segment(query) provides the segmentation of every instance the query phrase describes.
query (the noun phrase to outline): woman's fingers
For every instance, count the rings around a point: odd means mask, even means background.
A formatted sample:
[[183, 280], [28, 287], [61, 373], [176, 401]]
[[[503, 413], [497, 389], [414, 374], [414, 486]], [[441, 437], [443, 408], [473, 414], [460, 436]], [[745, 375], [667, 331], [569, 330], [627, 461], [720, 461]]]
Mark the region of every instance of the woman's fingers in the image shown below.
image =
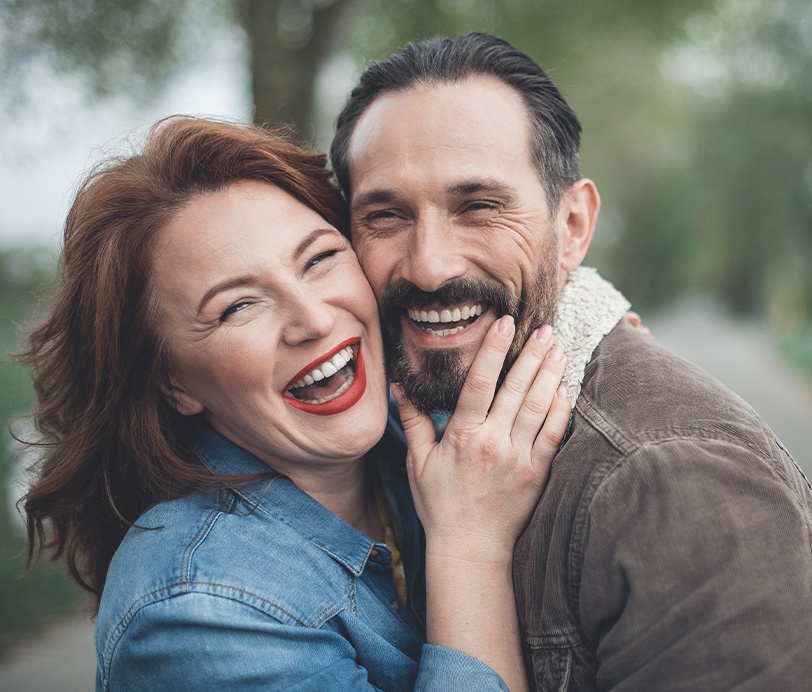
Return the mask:
[[561, 346], [555, 345], [546, 355], [526, 395], [522, 401], [521, 406], [512, 425], [511, 438], [516, 445], [531, 447], [540, 433], [547, 417], [556, 399], [556, 393], [562, 380], [566, 362], [566, 357]]
[[566, 433], [572, 412], [572, 405], [565, 385], [561, 384], [556, 391], [541, 430], [538, 434], [533, 445], [531, 456], [532, 461], [537, 470], [547, 479], [552, 461], [557, 452]]
[[397, 384], [391, 384], [390, 388], [397, 404], [402, 426], [406, 438], [409, 453], [407, 457], [407, 465], [416, 464], [422, 468], [422, 464], [436, 444], [435, 429], [430, 417], [419, 412], [411, 403]]
[[482, 424], [488, 416], [500, 372], [515, 332], [514, 322], [512, 316], [506, 315], [496, 321], [488, 331], [468, 373], [452, 417], [445, 434], [453, 433], [455, 429], [469, 429]]
[[[553, 334], [550, 325], [546, 325], [534, 331], [524, 345], [521, 352], [507, 374], [497, 394], [488, 416], [494, 423], [507, 429], [512, 428], [530, 390], [536, 379], [541, 367], [553, 344]], [[542, 421], [554, 391], [554, 387], [543, 408]], [[538, 427], [542, 426], [540, 421]]]
[[645, 336], [650, 337], [652, 336], [651, 331], [644, 325], [643, 325], [641, 316], [637, 313], [632, 311], [627, 311], [624, 316], [626, 321], [633, 327], [639, 331]]

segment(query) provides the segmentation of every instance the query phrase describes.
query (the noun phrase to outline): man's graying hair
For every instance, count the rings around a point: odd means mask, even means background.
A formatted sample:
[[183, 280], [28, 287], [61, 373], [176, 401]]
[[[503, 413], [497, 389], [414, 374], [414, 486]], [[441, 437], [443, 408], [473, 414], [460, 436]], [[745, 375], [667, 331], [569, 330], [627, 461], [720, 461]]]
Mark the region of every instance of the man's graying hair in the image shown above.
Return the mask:
[[515, 89], [526, 104], [531, 123], [531, 154], [552, 211], [556, 209], [564, 191], [582, 177], [579, 156], [581, 126], [576, 116], [552, 81], [532, 59], [503, 40], [483, 33], [471, 33], [455, 39], [437, 38], [421, 42], [410, 43], [387, 59], [376, 62], [366, 69], [338, 118], [336, 132], [331, 149], [331, 159], [338, 183], [348, 200], [350, 191], [349, 143], [359, 118], [379, 96], [416, 87], [458, 82], [477, 75], [491, 76]]

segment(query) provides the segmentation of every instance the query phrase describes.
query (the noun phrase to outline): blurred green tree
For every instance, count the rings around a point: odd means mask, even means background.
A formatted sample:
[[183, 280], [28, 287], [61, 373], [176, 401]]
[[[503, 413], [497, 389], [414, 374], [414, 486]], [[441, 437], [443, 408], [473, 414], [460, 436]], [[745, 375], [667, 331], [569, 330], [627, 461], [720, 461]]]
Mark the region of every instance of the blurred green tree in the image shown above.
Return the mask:
[[139, 99], [157, 91], [178, 67], [206, 50], [212, 27], [223, 22], [235, 23], [242, 29], [248, 49], [255, 122], [295, 122], [304, 135], [312, 136], [313, 90], [319, 67], [330, 53], [343, 15], [355, 0], [132, 0], [0, 0], [0, 21], [5, 28], [0, 56], [0, 71], [6, 88], [35, 62], [42, 61], [58, 72], [75, 72], [85, 77], [90, 91], [99, 96], [123, 92]]
[[804, 0], [784, 0], [775, 3], [726, 0], [689, 16], [683, 36], [664, 55], [665, 73], [674, 85], [686, 120], [672, 135], [682, 138], [674, 154], [659, 159], [656, 174], [639, 183], [640, 203], [623, 206], [626, 215], [622, 240], [614, 248], [609, 263], [619, 284], [631, 294], [654, 304], [691, 288], [716, 293], [735, 311], [764, 314], [780, 331], [798, 331], [812, 316], [812, 49], [812, 6]]

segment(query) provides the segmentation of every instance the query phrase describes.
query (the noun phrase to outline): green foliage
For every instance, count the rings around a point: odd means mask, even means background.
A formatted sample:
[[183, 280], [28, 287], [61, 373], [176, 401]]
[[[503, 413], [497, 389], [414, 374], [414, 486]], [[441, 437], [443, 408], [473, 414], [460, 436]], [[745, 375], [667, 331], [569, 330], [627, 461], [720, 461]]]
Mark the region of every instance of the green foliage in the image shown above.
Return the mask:
[[2, 354], [0, 361], [0, 421], [4, 422], [0, 434], [0, 509], [0, 532], [8, 531], [12, 509], [8, 504], [8, 488], [12, 473], [12, 441], [9, 431], [9, 423], [14, 417], [28, 414], [34, 407], [34, 394], [28, 372], [11, 360], [10, 353], [17, 352], [23, 347], [22, 340], [23, 325], [31, 318], [39, 297], [52, 280], [55, 267], [55, 260], [46, 249], [28, 249], [24, 250], [0, 250], [0, 347]]
[[811, 321], [784, 334], [780, 339], [779, 344], [780, 348], [788, 360], [804, 372], [809, 383], [812, 384], [812, 321]]
[[223, 20], [223, 0], [141, 0], [0, 0], [0, 83], [4, 105], [13, 106], [22, 99], [42, 97], [40, 92], [28, 93], [34, 87], [25, 78], [44, 65], [60, 74], [72, 74], [81, 77], [90, 92], [99, 97], [126, 93], [136, 102], [154, 95], [180, 65], [202, 49], [205, 43], [200, 34], [209, 32], [210, 27], [202, 28], [201, 24]]
[[59, 564], [42, 559], [31, 572], [26, 573], [26, 546], [22, 534], [16, 532], [4, 533], [0, 539], [0, 656], [27, 634], [35, 631], [46, 623], [72, 611], [89, 598], [80, 587], [70, 580], [64, 568]]
[[11, 418], [29, 413], [34, 407], [34, 396], [28, 373], [24, 368], [11, 362], [6, 354], [22, 349], [21, 332], [37, 302], [37, 297], [43, 294], [53, 277], [55, 262], [49, 251], [42, 249], [0, 250], [0, 346], [4, 355], [0, 363], [0, 421], [4, 422], [0, 434], [0, 655], [27, 632], [34, 630], [50, 619], [75, 607], [84, 598], [82, 590], [70, 580], [62, 566], [43, 560], [30, 574], [26, 575], [26, 543], [22, 526], [10, 503], [10, 484], [16, 475], [12, 466], [12, 446], [7, 424]]

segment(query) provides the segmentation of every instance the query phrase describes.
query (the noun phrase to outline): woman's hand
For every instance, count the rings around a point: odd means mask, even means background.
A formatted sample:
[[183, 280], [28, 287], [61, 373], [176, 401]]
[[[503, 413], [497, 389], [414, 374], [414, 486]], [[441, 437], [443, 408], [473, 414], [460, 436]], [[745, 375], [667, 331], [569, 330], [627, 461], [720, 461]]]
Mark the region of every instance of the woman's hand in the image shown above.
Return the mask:
[[504, 316], [491, 327], [471, 367], [456, 408], [441, 442], [437, 443], [431, 419], [418, 413], [394, 387], [408, 444], [407, 466], [416, 506], [426, 533], [427, 640], [432, 643], [463, 651], [490, 666], [514, 692], [527, 689], [512, 579], [512, 554], [515, 541], [532, 512], [549, 475], [550, 465], [567, 429], [571, 408], [566, 388], [560, 385], [565, 359], [560, 347], [553, 347], [550, 327], [534, 331], [494, 398], [499, 373], [515, 332], [512, 318]]
[[548, 477], [551, 463], [565, 433], [571, 410], [565, 387], [559, 387], [566, 359], [560, 347], [554, 347], [551, 328], [543, 327], [533, 333], [493, 399], [497, 380], [514, 333], [513, 319], [505, 315], [491, 327], [472, 365], [455, 410], [441, 442], [436, 442], [431, 418], [420, 414], [395, 390], [408, 446], [408, 469], [417, 510], [426, 531], [429, 550], [449, 552], [465, 560], [509, 560], [515, 541], [532, 513]]
[[624, 317], [628, 324], [639, 331], [645, 336], [651, 338], [652, 336], [651, 331], [644, 325], [643, 325], [641, 316], [637, 313], [632, 311], [627, 311], [624, 316]]

